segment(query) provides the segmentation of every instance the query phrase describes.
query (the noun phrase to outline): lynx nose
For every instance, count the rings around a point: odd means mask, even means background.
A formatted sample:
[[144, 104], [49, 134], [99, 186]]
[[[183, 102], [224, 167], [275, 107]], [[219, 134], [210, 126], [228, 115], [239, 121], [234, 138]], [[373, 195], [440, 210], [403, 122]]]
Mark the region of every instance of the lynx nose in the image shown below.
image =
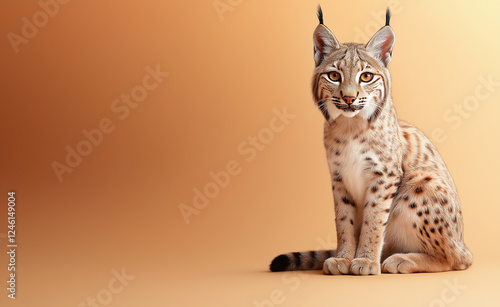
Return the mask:
[[349, 93], [345, 93], [349, 95], [344, 95], [343, 91], [340, 92], [340, 93], [343, 100], [349, 105], [353, 104], [356, 99], [359, 92], [358, 92], [356, 96], [350, 96], [349, 94], [354, 95], [352, 94], [356, 94], [352, 91], [349, 91]]
[[356, 97], [352, 96], [343, 96], [342, 99], [349, 105], [350, 105], [355, 101]]

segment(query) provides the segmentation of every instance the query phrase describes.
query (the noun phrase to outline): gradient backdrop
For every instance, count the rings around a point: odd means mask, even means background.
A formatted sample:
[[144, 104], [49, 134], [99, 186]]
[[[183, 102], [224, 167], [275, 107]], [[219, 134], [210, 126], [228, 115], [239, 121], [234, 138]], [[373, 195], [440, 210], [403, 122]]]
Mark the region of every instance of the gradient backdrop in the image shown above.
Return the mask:
[[[462, 198], [466, 242], [475, 255], [475, 264], [466, 272], [366, 277], [332, 277], [313, 272], [299, 274], [266, 272], [270, 259], [283, 252], [335, 246], [334, 215], [328, 170], [322, 143], [322, 118], [311, 100], [310, 81], [313, 66], [312, 33], [317, 24], [315, 12], [318, 1], [255, 0], [149, 1], [70, 1], [64, 4], [48, 0], [4, 1], [0, 21], [1, 34], [1, 190], [5, 198], [0, 214], [0, 280], [4, 286], [8, 278], [6, 246], [7, 218], [7, 191], [17, 191], [17, 298], [14, 303], [3, 289], [0, 306], [250, 306], [495, 306], [499, 300], [499, 248], [500, 99], [500, 26], [498, 1], [451, 1], [409, 0], [379, 1], [322, 1], [326, 22], [340, 41], [366, 41], [384, 22], [382, 15], [387, 4], [392, 7], [396, 41], [392, 63], [393, 97], [400, 117], [414, 124], [433, 138], [451, 171]], [[67, 164], [68, 149], [85, 153], [81, 160], [73, 156]], [[190, 214], [187, 224], [179, 208]], [[91, 144], [84, 132], [94, 136]], [[231, 172], [229, 179], [220, 171]], [[287, 119], [278, 117], [285, 110]], [[54, 165], [62, 172], [58, 178]], [[210, 197], [199, 196], [197, 190]]]

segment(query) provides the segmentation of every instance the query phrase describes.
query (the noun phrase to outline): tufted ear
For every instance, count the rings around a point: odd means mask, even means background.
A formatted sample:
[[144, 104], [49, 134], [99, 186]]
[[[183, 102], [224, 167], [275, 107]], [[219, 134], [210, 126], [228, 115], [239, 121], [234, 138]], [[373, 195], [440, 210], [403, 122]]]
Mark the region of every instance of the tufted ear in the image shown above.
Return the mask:
[[314, 58], [317, 66], [319, 66], [326, 56], [330, 54], [341, 46], [333, 34], [323, 23], [323, 14], [320, 6], [318, 6], [318, 18], [320, 23], [314, 32], [313, 41], [314, 39]]
[[395, 39], [395, 35], [392, 29], [389, 24], [391, 15], [389, 10], [387, 8], [386, 17], [386, 25], [377, 32], [370, 40], [366, 45], [367, 51], [374, 57], [380, 61], [387, 67], [391, 60], [392, 56], [392, 51]]

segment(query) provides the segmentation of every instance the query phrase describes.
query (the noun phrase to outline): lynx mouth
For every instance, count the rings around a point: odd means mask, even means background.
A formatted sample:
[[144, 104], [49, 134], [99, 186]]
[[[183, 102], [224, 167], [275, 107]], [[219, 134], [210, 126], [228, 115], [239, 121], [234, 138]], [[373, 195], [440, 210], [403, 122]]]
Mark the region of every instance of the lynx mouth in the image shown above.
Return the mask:
[[360, 109], [356, 109], [350, 106], [344, 109], [343, 110], [343, 111], [348, 112], [353, 112], [358, 110]]
[[364, 108], [364, 104], [356, 105], [349, 105], [338, 103], [334, 103], [337, 109], [341, 110], [345, 112], [353, 112], [358, 111]]

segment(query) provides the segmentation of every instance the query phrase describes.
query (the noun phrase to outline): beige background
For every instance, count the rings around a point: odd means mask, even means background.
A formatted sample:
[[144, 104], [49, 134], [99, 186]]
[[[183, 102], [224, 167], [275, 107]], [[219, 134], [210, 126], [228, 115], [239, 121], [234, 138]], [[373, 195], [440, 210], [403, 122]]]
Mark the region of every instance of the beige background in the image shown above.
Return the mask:
[[[462, 201], [467, 243], [475, 256], [475, 264], [466, 272], [368, 277], [333, 277], [310, 271], [299, 275], [266, 272], [270, 260], [279, 253], [335, 245], [333, 205], [322, 137], [322, 118], [311, 101], [310, 80], [313, 67], [312, 33], [318, 22], [314, 14], [318, 1], [216, 1], [233, 5], [219, 16], [212, 1], [72, 1], [64, 5], [16, 52], [8, 37], [10, 32], [22, 35], [23, 17], [43, 16], [38, 1], [4, 1], [0, 25], [4, 37], [1, 47], [1, 188], [4, 194], [13, 189], [17, 192], [18, 252], [18, 300], [11, 302], [2, 289], [1, 306], [89, 306], [86, 298], [95, 298], [99, 306], [257, 306], [314, 306], [499, 306], [499, 188], [500, 120], [499, 87], [482, 88], [481, 78], [500, 81], [498, 3], [494, 1], [443, 1], [417, 0], [373, 1], [322, 1], [326, 23], [341, 41], [362, 41], [384, 24], [381, 16], [388, 2], [394, 10], [392, 24], [397, 36], [392, 66], [393, 94], [399, 116], [421, 128], [428, 135], [443, 134], [435, 140], [456, 181]], [[64, 174], [60, 183], [51, 165], [55, 161], [65, 164], [66, 146], [74, 148], [85, 138], [81, 131], [95, 129], [103, 118], [109, 118], [115, 128], [69, 173]], [[203, 189], [213, 181], [210, 172], [221, 172], [231, 160], [238, 164], [240, 173], [234, 176], [187, 225], [178, 208], [181, 203], [192, 206], [193, 189]], [[148, 65], [170, 73], [123, 121], [111, 108], [113, 101], [141, 86]], [[275, 111], [284, 109], [295, 116], [283, 130], [267, 135]], [[260, 135], [270, 141], [249, 160], [249, 138]], [[123, 270], [136, 278], [117, 290], [112, 271]], [[5, 238], [1, 237], [0, 274], [2, 283], [7, 280]], [[0, 233], [6, 233], [6, 204], [0, 214]], [[459, 114], [454, 108], [466, 105], [469, 110]]]

